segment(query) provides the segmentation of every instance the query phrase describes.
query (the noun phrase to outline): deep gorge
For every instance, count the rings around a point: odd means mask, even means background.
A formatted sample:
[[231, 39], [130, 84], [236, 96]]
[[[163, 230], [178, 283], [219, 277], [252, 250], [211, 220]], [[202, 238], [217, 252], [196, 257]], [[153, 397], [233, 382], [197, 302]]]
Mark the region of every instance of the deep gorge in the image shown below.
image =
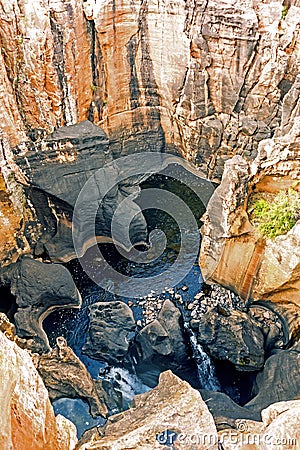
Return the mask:
[[215, 449], [258, 448], [299, 448], [300, 221], [300, 84], [299, 57], [300, 3], [296, 0], [287, 2], [244, 0], [239, 2], [212, 0], [205, 2], [178, 0], [151, 1], [79, 0], [0, 0], [0, 265], [1, 411], [0, 447], [4, 450], [55, 449], [63, 450], [179, 448]]

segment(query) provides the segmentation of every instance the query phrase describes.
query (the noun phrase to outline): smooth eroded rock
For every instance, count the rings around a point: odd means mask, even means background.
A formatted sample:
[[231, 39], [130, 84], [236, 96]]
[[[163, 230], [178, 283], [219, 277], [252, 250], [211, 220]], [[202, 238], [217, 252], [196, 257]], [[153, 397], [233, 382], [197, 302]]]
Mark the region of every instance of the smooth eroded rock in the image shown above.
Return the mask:
[[283, 401], [296, 399], [299, 397], [300, 387], [300, 378], [299, 373], [300, 357], [299, 344], [288, 350], [282, 350], [268, 358], [262, 371], [257, 375], [256, 380], [257, 387], [256, 390], [256, 395], [251, 401], [246, 404], [246, 407], [253, 411], [260, 411], [273, 403]]

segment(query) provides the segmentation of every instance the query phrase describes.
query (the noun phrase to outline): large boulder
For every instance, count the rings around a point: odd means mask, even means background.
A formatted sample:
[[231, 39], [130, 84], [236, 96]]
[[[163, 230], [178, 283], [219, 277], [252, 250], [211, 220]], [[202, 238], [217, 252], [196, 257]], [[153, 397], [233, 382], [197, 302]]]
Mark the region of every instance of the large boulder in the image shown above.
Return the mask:
[[199, 323], [198, 335], [197, 338], [199, 343], [203, 346], [210, 356], [218, 360], [228, 361], [234, 365], [237, 370], [244, 371], [253, 371], [261, 369], [264, 363], [264, 338], [259, 324], [245, 313], [237, 310], [232, 310], [220, 311], [216, 308], [206, 314]]
[[1, 372], [0, 395], [1, 416], [0, 421], [0, 448], [4, 450], [33, 450], [74, 450], [77, 441], [75, 426], [69, 421], [60, 417], [56, 419], [45, 387], [27, 351], [19, 348], [16, 343], [7, 339], [0, 331], [0, 368]]
[[100, 415], [106, 417], [108, 412], [108, 406], [109, 400], [106, 393], [102, 388], [100, 380], [93, 380], [85, 366], [75, 354], [72, 349], [68, 346], [66, 341], [62, 336], [57, 339], [57, 344], [50, 352], [40, 355], [35, 355], [34, 360], [35, 365], [45, 384], [48, 390], [51, 402], [64, 397], [71, 398], [81, 398], [89, 403], [91, 416], [95, 417]]
[[299, 364], [300, 358], [300, 347], [298, 342], [295, 346], [288, 350], [280, 350], [275, 354], [268, 358], [262, 371], [256, 376], [256, 396], [249, 402], [245, 406], [252, 411], [260, 411], [273, 403], [282, 401], [291, 400], [299, 398], [300, 386]]
[[89, 307], [90, 322], [87, 334], [86, 342], [83, 348], [83, 352], [92, 358], [106, 361], [111, 364], [120, 364], [128, 352], [130, 342], [134, 335], [135, 323], [132, 311], [124, 302], [118, 301], [110, 302], [98, 302]]
[[137, 373], [142, 379], [144, 383], [150, 386], [156, 386], [160, 372], [170, 369], [176, 373], [188, 372], [191, 367], [191, 363], [186, 338], [183, 329], [183, 319], [180, 311], [168, 298], [164, 303], [156, 319], [146, 325], [137, 335], [131, 349], [131, 357], [134, 361]]
[[261, 420], [261, 416], [260, 412], [251, 410], [239, 405], [232, 400], [229, 396], [222, 392], [218, 392], [209, 390], [200, 389], [201, 397], [205, 401], [208, 408], [213, 417], [217, 427], [217, 429], [222, 429], [228, 426], [234, 426], [237, 419], [243, 419], [259, 421]]
[[231, 428], [226, 428], [218, 433], [219, 439], [224, 449], [229, 450], [243, 450], [247, 449], [256, 450], [293, 450], [299, 448], [300, 432], [300, 421], [299, 417], [300, 409], [300, 400], [286, 401], [275, 403], [262, 411], [262, 422], [256, 422], [244, 419], [239, 419], [235, 421], [235, 426]]
[[49, 349], [48, 339], [42, 327], [42, 321], [53, 309], [65, 307], [69, 308], [72, 307], [78, 308], [81, 304], [81, 295], [77, 289], [70, 273], [64, 266], [55, 264], [45, 264], [39, 261], [29, 257], [24, 257], [17, 262], [4, 268], [0, 271], [0, 283], [10, 289], [11, 294], [15, 297], [16, 307], [16, 311], [14, 315], [14, 319], [18, 336], [29, 340], [28, 344], [32, 350], [40, 352]]
[[194, 448], [195, 443], [192, 439], [198, 439], [195, 448], [199, 450], [207, 450], [218, 449], [218, 442], [216, 428], [212, 417], [199, 392], [195, 390], [186, 382], [173, 375], [170, 370], [160, 375], [158, 386], [147, 393], [136, 396], [133, 401], [132, 406], [129, 410], [109, 418], [107, 423], [103, 429], [99, 428], [86, 433], [79, 442], [78, 450], [88, 450], [94, 448], [106, 450], [143, 449], [148, 450], [161, 449], [163, 445], [175, 445], [176, 449]]

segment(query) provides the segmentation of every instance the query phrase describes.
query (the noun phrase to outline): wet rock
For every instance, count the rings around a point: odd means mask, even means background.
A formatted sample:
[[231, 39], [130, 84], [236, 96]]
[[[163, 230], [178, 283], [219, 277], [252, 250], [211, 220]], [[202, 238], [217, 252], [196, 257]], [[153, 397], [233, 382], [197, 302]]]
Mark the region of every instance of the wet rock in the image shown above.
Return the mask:
[[162, 444], [167, 443], [164, 433], [168, 430], [174, 434], [174, 442], [178, 449], [190, 448], [194, 445], [189, 439], [193, 436], [211, 436], [211, 441], [207, 442], [200, 441], [197, 450], [212, 450], [218, 448], [215, 424], [211, 415], [199, 392], [191, 388], [188, 383], [179, 379], [169, 371], [161, 374], [158, 386], [147, 393], [136, 396], [133, 401], [131, 409], [115, 416], [111, 416], [103, 429], [93, 430], [83, 435], [78, 445], [79, 450], [88, 450], [93, 448], [111, 450], [121, 450], [125, 448], [150, 450], [162, 448]]
[[111, 364], [120, 364], [123, 360], [128, 351], [130, 342], [134, 336], [134, 332], [136, 326], [131, 309], [124, 303], [120, 301], [114, 301], [110, 302], [98, 302], [89, 307], [90, 321], [86, 342], [82, 351], [92, 358], [106, 361]]
[[252, 411], [260, 411], [273, 403], [283, 401], [296, 399], [299, 397], [300, 385], [299, 365], [300, 359], [300, 351], [299, 344], [298, 344], [288, 350], [282, 350], [268, 358], [262, 371], [256, 376], [256, 396], [249, 402], [245, 406]]
[[35, 449], [52, 450], [74, 450], [77, 439], [75, 426], [68, 420], [64, 418], [64, 430], [62, 430], [61, 419], [56, 419], [48, 397], [48, 393], [27, 351], [19, 348], [15, 342], [8, 340], [0, 331], [0, 357], [1, 383], [0, 387], [1, 417], [0, 449], [29, 450]]
[[235, 310], [231, 310], [229, 314], [219, 314], [217, 308], [207, 313], [202, 319], [199, 324], [197, 340], [213, 358], [231, 362], [237, 370], [244, 371], [253, 371], [261, 369], [264, 363], [264, 340], [262, 332], [258, 324], [245, 313]]
[[183, 332], [182, 325], [182, 317], [178, 308], [169, 300], [165, 300], [157, 318], [143, 328], [136, 337], [130, 353], [136, 366], [137, 373], [148, 386], [155, 386], [160, 372], [170, 368], [178, 373], [182, 370], [187, 370], [189, 362], [189, 358], [186, 338]]
[[37, 260], [28, 257], [24, 257], [16, 263], [2, 269], [0, 276], [0, 282], [9, 288], [16, 301], [16, 311], [14, 315], [14, 319], [17, 333], [21, 338], [27, 339], [28, 346], [34, 351], [42, 352], [49, 349], [48, 339], [42, 328], [42, 321], [48, 314], [51, 310], [64, 307], [79, 307], [81, 303], [81, 297], [68, 270], [63, 265], [49, 264], [45, 264]]
[[75, 354], [72, 349], [68, 346], [66, 341], [62, 336], [57, 339], [57, 345], [51, 351], [40, 356], [36, 355], [34, 359], [34, 363], [48, 390], [51, 401], [54, 401], [64, 397], [71, 398], [81, 398], [89, 403], [91, 416], [95, 417], [100, 415], [106, 418], [108, 411], [107, 405], [109, 402], [106, 392], [101, 388], [101, 381], [97, 380], [93, 380], [91, 376], [84, 365]]

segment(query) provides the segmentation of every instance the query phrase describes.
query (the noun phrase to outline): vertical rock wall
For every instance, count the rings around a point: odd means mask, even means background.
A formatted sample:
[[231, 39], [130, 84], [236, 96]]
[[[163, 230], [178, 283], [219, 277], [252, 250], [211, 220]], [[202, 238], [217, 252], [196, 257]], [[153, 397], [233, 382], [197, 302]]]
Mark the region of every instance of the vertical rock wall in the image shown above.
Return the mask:
[[29, 138], [34, 140], [55, 127], [72, 124], [88, 118], [104, 128], [112, 142], [115, 154], [134, 152], [138, 150], [176, 150], [199, 166], [213, 179], [220, 179], [225, 161], [237, 153], [251, 160], [256, 156], [258, 142], [273, 135], [281, 126], [284, 133], [295, 106], [296, 76], [299, 72], [299, 36], [300, 8], [297, 0], [291, 2], [285, 11], [281, 2], [259, 2], [255, 0], [232, 1], [164, 0], [143, 1], [61, 0], [0, 0], [1, 79], [0, 102], [1, 127], [8, 137], [12, 146]]

